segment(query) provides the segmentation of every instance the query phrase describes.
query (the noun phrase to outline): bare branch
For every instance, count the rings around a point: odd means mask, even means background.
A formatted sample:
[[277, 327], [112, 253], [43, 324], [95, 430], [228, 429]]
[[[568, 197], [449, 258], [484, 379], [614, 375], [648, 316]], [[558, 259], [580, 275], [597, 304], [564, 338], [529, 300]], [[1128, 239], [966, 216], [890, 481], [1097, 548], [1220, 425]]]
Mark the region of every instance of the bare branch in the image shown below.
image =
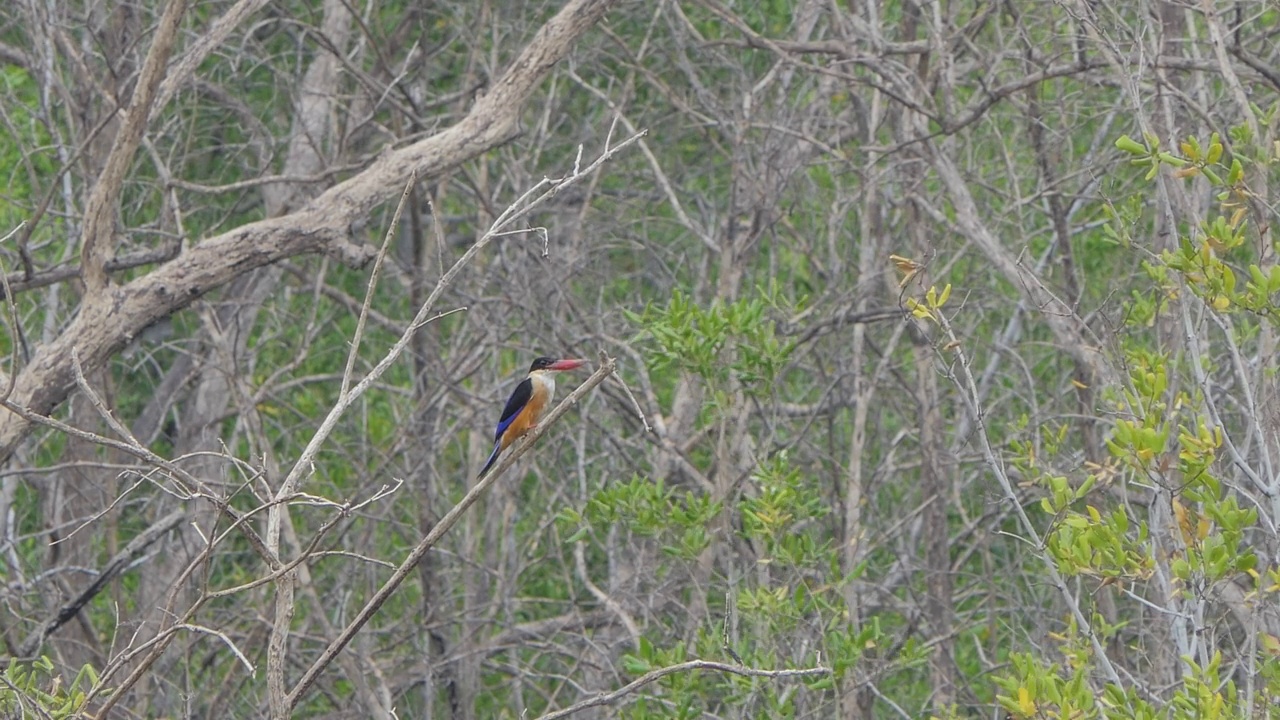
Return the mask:
[[1053, 560], [1045, 555], [1043, 540], [1025, 510], [1006, 471], [1004, 462], [998, 457], [992, 445], [979, 400], [980, 396], [962, 341], [957, 337], [948, 319], [939, 311], [933, 314], [948, 341], [947, 346], [956, 353], [957, 363], [937, 363], [960, 391], [960, 395], [975, 427], [983, 456], [988, 468], [998, 481], [1006, 502], [1012, 507], [1021, 527], [1053, 586], [1070, 609], [1073, 617], [1082, 634], [1089, 640], [1100, 668], [1111, 683], [1121, 687], [1122, 682], [1107, 654], [1106, 648], [1083, 612], [1077, 599], [1071, 592]]
[[575, 704], [566, 708], [539, 716], [538, 720], [556, 720], [567, 717], [589, 708], [611, 705], [628, 696], [645, 686], [670, 675], [697, 670], [708, 670], [742, 676], [772, 679], [790, 679], [812, 677], [832, 674], [831, 668], [822, 666], [800, 669], [766, 670], [719, 662], [702, 660], [693, 660], [650, 671], [639, 678], [618, 689]]
[[134, 558], [187, 518], [186, 510], [179, 509], [171, 512], [137, 535], [101, 568], [92, 582], [74, 598], [63, 605], [37, 628], [31, 631], [20, 647], [19, 654], [23, 658], [34, 655], [46, 638], [71, 619], [114, 579], [130, 566]]
[[195, 71], [207, 57], [223, 44], [232, 31], [251, 15], [266, 5], [270, 0], [240, 0], [207, 28], [203, 30], [189, 49], [166, 71], [164, 79], [159, 88], [153, 113], [164, 109], [180, 87], [187, 82]]
[[164, 77], [166, 65], [176, 40], [179, 24], [186, 7], [186, 0], [170, 0], [162, 16], [131, 101], [104, 168], [95, 185], [86, 207], [82, 253], [83, 277], [90, 297], [100, 294], [107, 287], [106, 261], [112, 253], [111, 243], [119, 200], [125, 177], [143, 137], [159, 84]]
[[551, 411], [495, 468], [480, 479], [471, 490], [439, 520], [400, 565], [393, 574], [366, 603], [357, 615], [327, 647], [305, 672], [288, 696], [288, 707], [293, 708], [325, 669], [404, 581], [422, 559], [457, 522], [468, 509], [524, 454], [581, 398], [614, 372], [616, 361], [602, 354], [602, 364], [594, 373]]
[[[575, 41], [601, 18], [614, 0], [573, 0], [544, 25], [508, 69], [460, 122], [440, 133], [381, 157], [363, 172], [334, 187], [292, 214], [251, 223], [199, 242], [167, 264], [125, 286], [111, 289], [109, 300], [85, 301], [75, 318], [54, 341], [41, 347], [14, 383], [13, 402], [43, 416], [64, 401], [75, 383], [70, 363], [70, 348], [77, 347], [87, 372], [95, 370], [143, 329], [184, 307], [202, 295], [251, 270], [303, 253], [326, 252], [351, 265], [362, 265], [373, 258], [373, 249], [351, 243], [350, 230], [365, 221], [372, 209], [400, 190], [411, 171], [427, 179], [512, 138], [523, 106], [554, 65], [569, 52]], [[0, 415], [0, 461], [10, 456], [32, 425], [23, 415]]]

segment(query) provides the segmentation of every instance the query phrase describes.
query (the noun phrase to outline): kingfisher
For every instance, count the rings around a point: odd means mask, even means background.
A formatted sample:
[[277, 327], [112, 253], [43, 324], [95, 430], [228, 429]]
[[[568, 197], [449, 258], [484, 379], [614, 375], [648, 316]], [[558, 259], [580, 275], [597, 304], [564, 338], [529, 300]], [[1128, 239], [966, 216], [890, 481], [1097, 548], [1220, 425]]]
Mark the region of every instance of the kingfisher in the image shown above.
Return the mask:
[[534, 360], [526, 377], [516, 387], [506, 404], [496, 428], [494, 447], [491, 455], [477, 477], [482, 477], [494, 464], [502, 451], [534, 428], [550, 405], [555, 389], [555, 373], [581, 367], [587, 361], [579, 359], [560, 359], [543, 356]]

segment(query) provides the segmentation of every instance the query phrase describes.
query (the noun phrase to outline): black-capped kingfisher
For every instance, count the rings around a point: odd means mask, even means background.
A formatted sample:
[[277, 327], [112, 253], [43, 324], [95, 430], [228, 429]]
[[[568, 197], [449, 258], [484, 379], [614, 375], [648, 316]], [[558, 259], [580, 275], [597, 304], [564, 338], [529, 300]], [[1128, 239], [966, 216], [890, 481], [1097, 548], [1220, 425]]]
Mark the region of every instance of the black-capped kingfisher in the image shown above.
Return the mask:
[[543, 356], [534, 360], [526, 378], [519, 383], [508, 400], [496, 428], [494, 448], [483, 469], [479, 472], [478, 477], [483, 476], [494, 464], [501, 453], [535, 427], [549, 406], [555, 390], [555, 373], [581, 367], [587, 361], [578, 359], [560, 359]]

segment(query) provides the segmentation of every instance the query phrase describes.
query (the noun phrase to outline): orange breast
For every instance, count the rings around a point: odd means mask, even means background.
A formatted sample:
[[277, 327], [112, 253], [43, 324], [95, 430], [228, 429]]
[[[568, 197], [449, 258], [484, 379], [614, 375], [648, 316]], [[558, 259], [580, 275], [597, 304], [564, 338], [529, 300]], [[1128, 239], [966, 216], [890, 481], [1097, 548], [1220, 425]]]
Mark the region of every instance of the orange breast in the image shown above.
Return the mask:
[[502, 446], [504, 450], [517, 440], [529, 432], [537, 423], [545, 411], [549, 394], [541, 383], [535, 382], [532, 395], [526, 406], [517, 416], [504, 435], [502, 441]]

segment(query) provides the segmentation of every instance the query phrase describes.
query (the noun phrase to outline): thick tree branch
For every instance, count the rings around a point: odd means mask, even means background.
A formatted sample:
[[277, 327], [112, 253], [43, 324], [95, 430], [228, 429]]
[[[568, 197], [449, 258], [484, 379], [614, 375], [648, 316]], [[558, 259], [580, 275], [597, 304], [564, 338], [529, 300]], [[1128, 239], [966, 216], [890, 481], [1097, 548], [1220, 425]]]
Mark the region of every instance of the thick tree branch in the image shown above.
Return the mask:
[[[601, 18], [615, 0], [573, 0], [543, 26], [522, 53], [459, 123], [436, 135], [388, 153], [363, 172], [334, 187], [294, 213], [248, 224], [198, 243], [164, 266], [122, 287], [109, 287], [83, 304], [75, 318], [54, 341], [40, 348], [17, 378], [10, 400], [44, 416], [65, 400], [74, 385], [70, 350], [77, 348], [86, 373], [95, 370], [145, 328], [183, 308], [202, 295], [253, 269], [305, 253], [326, 252], [351, 265], [361, 265], [372, 259], [375, 249], [350, 242], [350, 227], [364, 222], [370, 211], [399, 192], [411, 172], [426, 180], [511, 139], [516, 133], [517, 122], [526, 102], [550, 69], [571, 50], [576, 40]], [[30, 430], [31, 423], [16, 413], [0, 414], [0, 461], [7, 459]]]
[[[25, 272], [10, 273], [7, 277], [8, 290], [15, 294], [81, 277], [82, 273], [80, 265], [61, 265], [28, 276]], [[110, 258], [105, 263], [105, 270], [110, 273], [163, 262], [173, 259], [179, 252], [178, 242], [170, 242], [162, 246]], [[0, 300], [7, 296], [0, 290]]]
[[168, 69], [162, 82], [159, 87], [158, 99], [155, 105], [155, 112], [162, 110], [177, 92], [178, 88], [187, 82], [195, 71], [226, 39], [235, 28], [247, 18], [265, 6], [269, 0], [240, 0], [201, 33], [189, 50]]
[[156, 94], [175, 43], [179, 24], [186, 7], [186, 0], [170, 0], [161, 19], [151, 48], [144, 63], [137, 86], [102, 172], [98, 178], [86, 207], [82, 249], [82, 274], [89, 296], [88, 302], [107, 288], [106, 261], [112, 253], [111, 243], [118, 206], [126, 175], [142, 139]]

